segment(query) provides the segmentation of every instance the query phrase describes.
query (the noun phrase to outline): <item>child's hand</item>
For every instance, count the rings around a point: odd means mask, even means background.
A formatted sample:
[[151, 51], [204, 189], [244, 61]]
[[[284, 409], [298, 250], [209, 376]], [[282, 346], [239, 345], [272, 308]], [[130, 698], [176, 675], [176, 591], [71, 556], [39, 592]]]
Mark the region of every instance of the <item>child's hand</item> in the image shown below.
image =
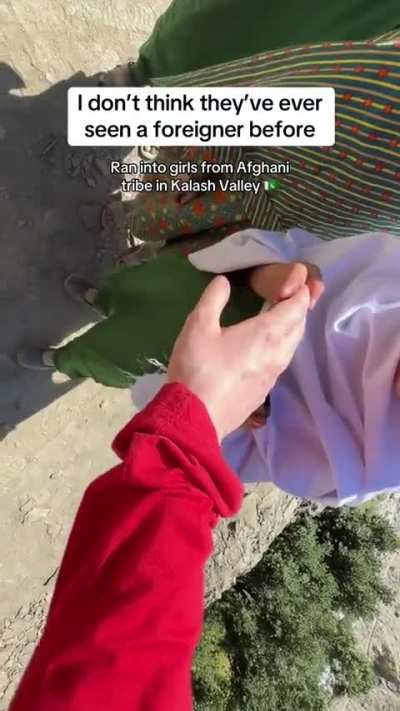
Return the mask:
[[324, 286], [319, 268], [314, 264], [302, 262], [292, 262], [290, 263], [276, 263], [255, 268], [252, 272], [250, 278], [250, 284], [253, 290], [261, 297], [272, 304], [277, 303], [294, 295], [301, 286], [307, 285], [310, 293], [310, 310], [314, 307], [324, 290]]

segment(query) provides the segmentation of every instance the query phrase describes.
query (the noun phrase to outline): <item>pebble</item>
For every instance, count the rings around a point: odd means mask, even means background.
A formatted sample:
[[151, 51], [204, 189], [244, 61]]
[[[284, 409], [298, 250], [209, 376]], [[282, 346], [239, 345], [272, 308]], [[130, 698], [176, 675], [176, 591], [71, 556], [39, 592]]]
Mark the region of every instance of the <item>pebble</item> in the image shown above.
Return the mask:
[[256, 530], [258, 525], [258, 512], [257, 510], [258, 498], [250, 493], [244, 500], [240, 515], [243, 522], [250, 528]]

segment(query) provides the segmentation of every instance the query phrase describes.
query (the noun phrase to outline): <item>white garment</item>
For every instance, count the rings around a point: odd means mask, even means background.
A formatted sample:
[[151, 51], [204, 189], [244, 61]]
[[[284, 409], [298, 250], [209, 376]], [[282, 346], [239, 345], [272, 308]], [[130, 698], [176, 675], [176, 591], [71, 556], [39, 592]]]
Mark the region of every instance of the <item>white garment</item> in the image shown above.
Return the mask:
[[271, 395], [271, 414], [266, 426], [256, 430], [240, 430], [227, 437], [223, 444], [225, 457], [244, 482], [271, 481], [287, 492], [328, 505], [357, 504], [379, 493], [400, 489], [400, 401], [394, 396], [393, 379], [400, 356], [400, 240], [383, 233], [366, 234], [325, 242], [299, 229], [292, 229], [287, 234], [253, 230], [240, 232], [211, 247], [191, 255], [190, 260], [198, 269], [218, 273], [274, 262], [306, 261], [318, 264], [323, 275], [325, 292], [308, 318], [305, 336], [290, 366], [280, 378]]

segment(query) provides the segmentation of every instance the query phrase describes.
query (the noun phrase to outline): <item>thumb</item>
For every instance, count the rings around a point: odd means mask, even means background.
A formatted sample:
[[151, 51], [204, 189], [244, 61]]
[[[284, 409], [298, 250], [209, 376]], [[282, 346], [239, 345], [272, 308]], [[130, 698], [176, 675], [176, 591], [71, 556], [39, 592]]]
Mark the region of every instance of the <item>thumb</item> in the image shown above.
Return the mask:
[[223, 276], [216, 276], [206, 288], [196, 306], [193, 312], [204, 324], [207, 328], [220, 328], [220, 319], [223, 311], [230, 297], [230, 285], [228, 279]]
[[310, 305], [310, 293], [308, 288], [305, 285], [300, 287], [296, 293], [289, 298], [279, 302], [270, 308], [267, 313], [268, 315], [273, 316], [280, 325], [283, 331], [305, 319]]

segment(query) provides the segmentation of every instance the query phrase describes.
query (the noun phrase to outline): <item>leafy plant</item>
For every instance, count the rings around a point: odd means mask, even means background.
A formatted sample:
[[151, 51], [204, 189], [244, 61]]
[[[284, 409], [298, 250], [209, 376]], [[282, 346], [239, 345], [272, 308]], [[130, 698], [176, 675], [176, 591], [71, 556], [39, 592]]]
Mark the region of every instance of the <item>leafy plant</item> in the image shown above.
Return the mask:
[[204, 634], [197, 655], [194, 670], [194, 687], [197, 711], [323, 711], [327, 708], [331, 692], [356, 694], [367, 691], [374, 683], [374, 674], [368, 659], [358, 651], [352, 631], [352, 621], [358, 617], [367, 617], [374, 613], [380, 603], [390, 601], [391, 595], [380, 578], [383, 554], [395, 550], [399, 545], [391, 526], [371, 508], [361, 509], [327, 509], [315, 518], [304, 514], [278, 537], [253, 571], [239, 580], [237, 585], [212, 606], [207, 615]]

